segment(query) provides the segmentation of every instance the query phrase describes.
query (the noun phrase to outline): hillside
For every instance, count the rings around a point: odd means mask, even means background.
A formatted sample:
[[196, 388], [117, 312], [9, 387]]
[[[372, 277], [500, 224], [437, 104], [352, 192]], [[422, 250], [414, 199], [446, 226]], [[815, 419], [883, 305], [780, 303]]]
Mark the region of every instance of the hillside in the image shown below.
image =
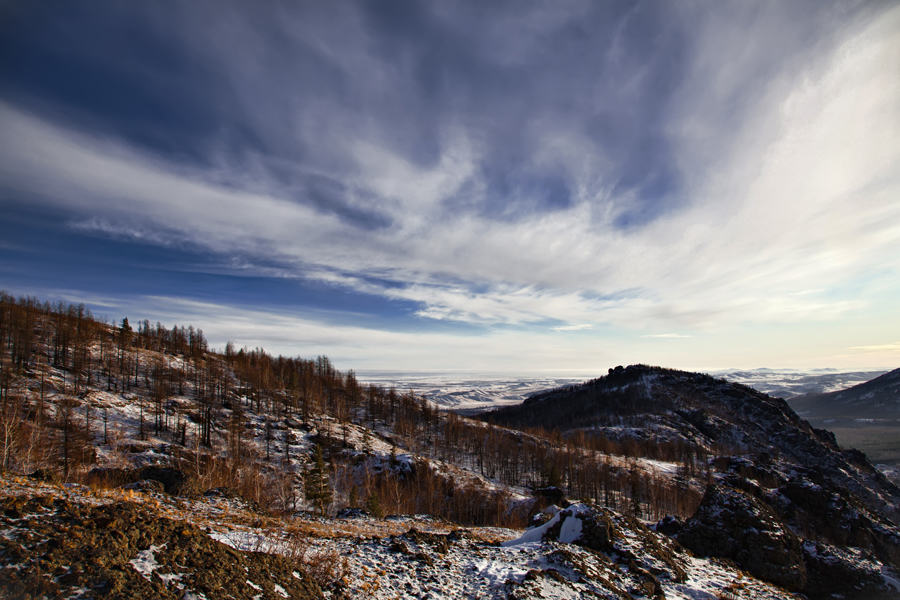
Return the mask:
[[831, 430], [842, 447], [854, 447], [864, 451], [873, 462], [880, 463], [882, 469], [896, 478], [900, 477], [900, 381], [900, 370], [895, 370], [870, 381], [846, 389], [823, 394], [808, 394], [795, 397], [788, 400], [792, 407], [813, 425]]
[[629, 441], [637, 446], [691, 452], [696, 455], [768, 455], [802, 469], [818, 469], [838, 485], [851, 489], [892, 519], [899, 515], [900, 491], [877, 472], [866, 459], [853, 451], [841, 452], [832, 434], [825, 430], [813, 428], [796, 414], [784, 400], [766, 395], [747, 387], [701, 374], [638, 365], [610, 370], [609, 375], [577, 386], [558, 389], [535, 395], [521, 405], [497, 409], [483, 415], [485, 420], [506, 426], [519, 427], [541, 422], [546, 426], [620, 443]]
[[797, 413], [807, 418], [860, 419], [900, 419], [900, 369], [896, 369], [869, 381], [843, 390], [827, 393], [801, 395], [788, 400]]
[[[602, 379], [619, 389], [605, 416], [604, 436], [560, 423], [577, 423], [579, 403], [553, 402], [597, 385], [596, 381], [539, 395], [516, 409], [532, 412], [536, 421], [509, 428], [440, 411], [417, 394], [360, 382], [352, 371], [341, 372], [327, 359], [276, 358], [259, 349], [209, 349], [202, 332], [193, 328], [103, 323], [79, 306], [0, 295], [0, 422], [2, 530], [0, 534], [0, 593], [9, 596], [235, 598], [553, 597], [690, 598], [744, 593], [761, 598], [787, 598], [786, 588], [816, 597], [825, 582], [821, 561], [841, 565], [846, 595], [888, 593], [895, 566], [896, 527], [888, 521], [893, 491], [854, 454], [841, 463], [848, 488], [830, 488], [835, 519], [860, 539], [841, 539], [824, 531], [809, 549], [812, 506], [803, 497], [802, 480], [832, 482], [795, 463], [773, 462], [769, 468], [785, 501], [778, 518], [754, 519], [762, 548], [776, 538], [790, 540], [783, 558], [790, 567], [772, 571], [772, 561], [701, 546], [710, 511], [719, 515], [726, 505], [743, 520], [773, 503], [768, 487], [742, 503], [722, 491], [743, 480], [746, 495], [762, 462], [749, 463], [737, 422], [718, 437], [719, 417], [689, 410], [682, 418], [694, 428], [634, 421], [646, 399], [632, 392], [633, 367]], [[802, 452], [808, 430], [791, 420], [789, 409], [775, 402], [760, 414], [784, 417], [802, 434], [783, 432], [784, 452]], [[748, 439], [762, 435], [745, 414]], [[659, 405], [675, 407], [681, 396], [668, 394]]]

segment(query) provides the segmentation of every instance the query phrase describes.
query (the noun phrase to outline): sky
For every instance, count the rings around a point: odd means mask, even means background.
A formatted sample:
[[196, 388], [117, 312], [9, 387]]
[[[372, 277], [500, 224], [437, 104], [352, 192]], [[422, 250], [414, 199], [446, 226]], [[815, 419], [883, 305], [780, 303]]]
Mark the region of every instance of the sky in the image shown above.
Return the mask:
[[597, 372], [619, 364], [642, 363], [689, 369], [759, 368], [895, 368], [900, 366], [900, 5], [894, 2], [549, 1], [539, 2], [284, 1], [32, 2], [0, 2], [0, 288], [17, 295], [85, 303], [97, 317], [200, 326], [213, 346], [261, 347], [274, 354], [330, 357], [339, 369]]

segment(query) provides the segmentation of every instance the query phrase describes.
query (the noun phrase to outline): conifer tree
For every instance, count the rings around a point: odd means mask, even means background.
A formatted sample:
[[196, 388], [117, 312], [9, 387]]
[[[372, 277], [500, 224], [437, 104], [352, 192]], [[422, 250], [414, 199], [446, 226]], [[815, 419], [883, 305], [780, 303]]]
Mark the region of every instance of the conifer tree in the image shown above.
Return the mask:
[[324, 516], [332, 501], [333, 497], [326, 465], [322, 453], [321, 446], [317, 444], [314, 451], [314, 461], [313, 465], [306, 475], [304, 488], [307, 501], [311, 502], [316, 509]]
[[383, 511], [378, 494], [373, 490], [368, 496], [365, 503], [365, 510], [372, 516], [380, 519], [384, 517]]
[[635, 466], [632, 463], [630, 474], [631, 491], [630, 495], [631, 509], [632, 515], [636, 518], [643, 518], [641, 503], [641, 488], [639, 475]]

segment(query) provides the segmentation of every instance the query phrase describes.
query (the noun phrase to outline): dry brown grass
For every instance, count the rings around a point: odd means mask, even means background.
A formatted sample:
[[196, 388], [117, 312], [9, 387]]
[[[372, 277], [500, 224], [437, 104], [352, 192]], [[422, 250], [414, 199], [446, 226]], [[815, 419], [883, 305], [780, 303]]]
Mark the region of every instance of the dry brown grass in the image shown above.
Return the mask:
[[268, 531], [266, 536], [267, 544], [266, 551], [279, 554], [294, 562], [311, 577], [324, 589], [339, 584], [346, 585], [349, 571], [349, 562], [347, 558], [340, 555], [335, 548], [324, 549], [316, 547], [309, 535], [302, 527], [292, 525], [282, 529]]

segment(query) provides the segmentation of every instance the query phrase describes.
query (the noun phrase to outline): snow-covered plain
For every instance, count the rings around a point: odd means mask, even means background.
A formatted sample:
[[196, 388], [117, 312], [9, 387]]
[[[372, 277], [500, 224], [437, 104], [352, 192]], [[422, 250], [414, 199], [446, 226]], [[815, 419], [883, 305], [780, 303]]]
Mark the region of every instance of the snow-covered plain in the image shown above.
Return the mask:
[[855, 370], [824, 369], [804, 370], [762, 368], [749, 370], [734, 369], [712, 372], [711, 375], [748, 386], [765, 393], [786, 399], [803, 394], [812, 393], [826, 393], [842, 390], [871, 380], [889, 371], [889, 369]]
[[357, 376], [361, 381], [387, 387], [395, 387], [400, 394], [411, 391], [424, 396], [439, 407], [455, 410], [486, 410], [499, 406], [521, 403], [532, 394], [545, 390], [580, 383], [604, 374], [599, 371], [595, 373], [565, 372], [559, 373], [516, 373], [461, 371], [432, 372], [374, 371], [358, 371]]
[[[598, 368], [596, 372], [516, 373], [461, 371], [433, 372], [405, 371], [360, 371], [356, 374], [361, 381], [387, 387], [394, 386], [400, 394], [411, 391], [424, 396], [440, 407], [453, 410], [471, 412], [520, 403], [537, 392], [568, 385], [578, 384], [606, 374], [607, 368]], [[807, 393], [821, 393], [841, 390], [876, 378], [888, 370], [861, 370], [817, 369], [809, 370], [760, 368], [751, 370], [731, 369], [709, 372], [714, 376], [745, 385], [771, 395], [787, 398]]]

